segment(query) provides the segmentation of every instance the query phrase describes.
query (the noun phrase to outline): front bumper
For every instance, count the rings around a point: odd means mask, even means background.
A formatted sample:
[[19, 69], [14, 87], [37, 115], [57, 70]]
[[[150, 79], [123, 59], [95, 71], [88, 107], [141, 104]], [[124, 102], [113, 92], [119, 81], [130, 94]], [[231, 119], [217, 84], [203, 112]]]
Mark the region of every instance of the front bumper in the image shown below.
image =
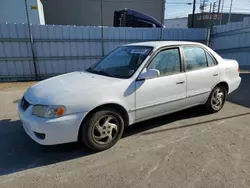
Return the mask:
[[[19, 116], [23, 124], [24, 129], [25, 131], [33, 140], [42, 145], [53, 145], [65, 143], [73, 142], [77, 141], [78, 137], [78, 132], [82, 121], [86, 114], [87, 113], [79, 113], [67, 115], [57, 118], [41, 118], [34, 115], [32, 115], [32, 109], [33, 105], [31, 105], [24, 111], [20, 105], [20, 103], [19, 102], [18, 107]], [[38, 136], [40, 134], [45, 135], [45, 138]]]

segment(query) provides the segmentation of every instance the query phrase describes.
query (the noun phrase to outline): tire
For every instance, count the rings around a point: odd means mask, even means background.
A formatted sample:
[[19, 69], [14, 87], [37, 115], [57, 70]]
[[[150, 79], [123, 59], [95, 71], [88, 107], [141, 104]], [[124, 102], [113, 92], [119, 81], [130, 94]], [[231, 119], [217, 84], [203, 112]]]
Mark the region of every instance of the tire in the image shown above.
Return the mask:
[[[226, 100], [227, 94], [227, 92], [226, 88], [220, 85], [219, 85], [215, 87], [211, 93], [205, 105], [205, 108], [208, 113], [215, 113], [220, 111], [223, 107]], [[221, 97], [217, 97], [216, 99], [216, 94], [223, 95]], [[220, 93], [215, 94], [217, 93], [215, 92], [219, 92]], [[218, 103], [218, 105], [215, 104]], [[218, 99], [221, 98], [220, 100]]]
[[80, 131], [80, 141], [81, 141], [89, 148], [95, 151], [102, 151], [110, 148], [116, 144], [121, 137], [123, 133], [124, 129], [124, 122], [122, 117], [120, 113], [116, 110], [108, 108], [106, 108], [98, 111], [93, 114], [82, 123]]

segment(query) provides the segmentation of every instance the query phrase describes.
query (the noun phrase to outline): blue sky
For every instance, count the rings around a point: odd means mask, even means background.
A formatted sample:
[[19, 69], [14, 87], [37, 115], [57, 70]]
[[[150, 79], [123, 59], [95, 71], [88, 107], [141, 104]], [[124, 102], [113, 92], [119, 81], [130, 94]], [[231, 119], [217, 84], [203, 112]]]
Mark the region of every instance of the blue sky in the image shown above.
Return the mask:
[[[192, 11], [193, 5], [188, 5], [184, 3], [191, 3], [194, 1], [192, 0], [166, 0], [165, 11], [165, 19], [167, 19], [179, 17], [184, 17], [191, 13], [192, 13]], [[249, 13], [250, 15], [250, 0], [233, 0], [232, 12], [243, 13]], [[231, 0], [224, 0], [224, 11], [222, 12], [229, 12], [230, 4]], [[196, 12], [200, 12], [199, 11], [200, 0], [196, 0]], [[215, 0], [209, 0], [209, 2], [215, 2]], [[207, 8], [207, 11], [209, 11], [209, 5]]]

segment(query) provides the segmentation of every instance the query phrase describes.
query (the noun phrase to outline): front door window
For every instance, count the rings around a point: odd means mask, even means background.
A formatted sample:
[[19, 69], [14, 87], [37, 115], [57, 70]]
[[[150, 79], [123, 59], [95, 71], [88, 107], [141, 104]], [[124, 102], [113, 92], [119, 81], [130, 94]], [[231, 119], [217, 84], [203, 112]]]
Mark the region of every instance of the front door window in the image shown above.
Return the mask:
[[181, 63], [179, 49], [175, 48], [177, 49], [169, 49], [159, 52], [149, 65], [148, 68], [149, 69], [155, 69], [159, 70], [160, 74], [160, 76], [173, 75], [171, 74], [180, 73], [181, 71]]

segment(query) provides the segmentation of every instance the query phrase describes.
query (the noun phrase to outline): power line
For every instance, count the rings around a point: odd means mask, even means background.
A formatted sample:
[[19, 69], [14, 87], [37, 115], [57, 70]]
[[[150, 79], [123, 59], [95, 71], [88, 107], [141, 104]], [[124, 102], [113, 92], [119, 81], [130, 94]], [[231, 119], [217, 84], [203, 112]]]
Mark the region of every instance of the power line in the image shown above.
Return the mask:
[[173, 5], [175, 4], [169, 4], [171, 5], [166, 5], [166, 7], [189, 7], [191, 5], [183, 4], [179, 4]]
[[177, 3], [179, 2], [175, 3], [170, 3], [172, 2], [168, 3], [168, 2], [165, 4], [174, 5], [184, 5], [182, 4], [188, 5], [192, 5], [192, 3], [191, 2], [183, 3]]
[[[250, 8], [234, 8], [232, 9], [239, 10], [249, 10], [250, 12]], [[224, 9], [230, 9], [230, 7], [224, 7]]]
[[[184, 5], [182, 4], [186, 5], [184, 4], [191, 5], [194, 3], [190, 2], [184, 3], [172, 2], [174, 3], [170, 2], [166, 2], [167, 5]], [[196, 3], [196, 5], [200, 5], [200, 3]]]

